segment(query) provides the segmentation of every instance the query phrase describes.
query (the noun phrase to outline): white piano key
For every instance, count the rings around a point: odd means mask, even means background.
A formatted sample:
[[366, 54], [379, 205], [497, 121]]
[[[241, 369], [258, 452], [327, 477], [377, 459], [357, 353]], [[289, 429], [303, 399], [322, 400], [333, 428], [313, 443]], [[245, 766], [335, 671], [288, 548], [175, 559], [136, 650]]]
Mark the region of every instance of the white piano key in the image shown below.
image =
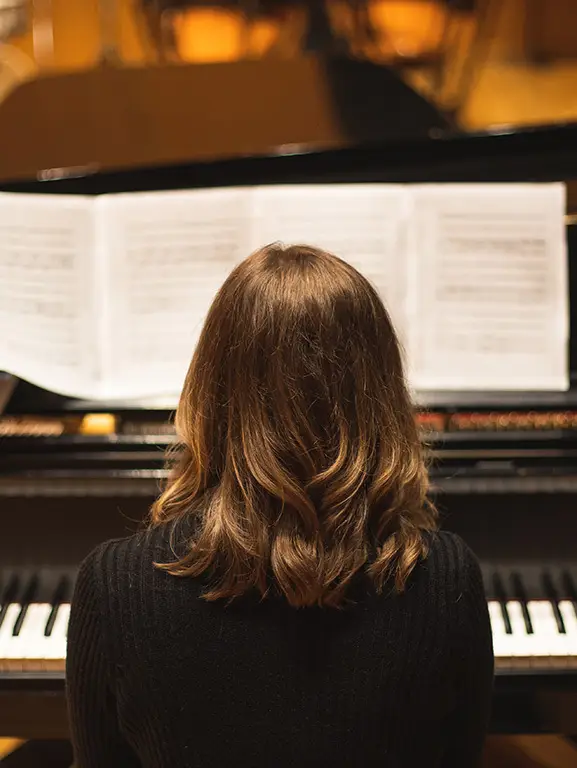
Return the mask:
[[8, 648], [5, 654], [5, 658], [10, 660], [21, 659], [23, 655], [30, 630], [29, 626], [32, 615], [30, 611], [30, 607], [29, 607], [23, 621], [18, 635], [13, 635], [11, 642], [8, 643]]
[[55, 634], [59, 637], [66, 639], [67, 635], [70, 612], [71, 607], [70, 603], [63, 603], [60, 607], [55, 621], [53, 634]]
[[528, 634], [523, 615], [521, 605], [519, 601], [508, 601], [506, 604], [511, 624], [513, 641], [511, 655], [517, 658], [531, 658], [534, 654], [533, 650], [534, 644], [532, 637]]
[[28, 658], [38, 658], [37, 653], [41, 652], [42, 640], [47, 617], [49, 615], [50, 605], [46, 604], [37, 604], [33, 603], [28, 606], [26, 614], [18, 635], [13, 637], [8, 652], [4, 658], [14, 660], [22, 660]]
[[40, 659], [44, 658], [46, 639], [44, 633], [51, 610], [51, 605], [47, 603], [38, 603], [30, 606], [29, 610], [30, 618], [28, 622], [28, 634], [23, 655], [23, 658], [30, 659]]
[[501, 610], [500, 602], [492, 600], [488, 602], [488, 607], [493, 634], [499, 636], [506, 633], [506, 629]]
[[538, 656], [563, 657], [567, 655], [567, 644], [565, 635], [559, 632], [552, 605], [549, 601], [543, 600], [537, 601], [529, 601], [527, 606], [534, 632], [535, 642], [535, 652]]
[[511, 635], [506, 634], [506, 628], [502, 613], [501, 606], [498, 601], [489, 601], [488, 606], [492, 632], [493, 638], [493, 646], [495, 658], [506, 658], [511, 656]]
[[60, 659], [64, 659], [66, 655], [66, 642], [68, 623], [70, 611], [70, 603], [60, 605], [58, 610], [51, 634], [46, 645], [46, 653], [44, 658], [51, 660]]
[[0, 659], [7, 658], [14, 640], [13, 632], [15, 624], [21, 611], [21, 605], [17, 603], [12, 603], [8, 605], [0, 631]]
[[559, 601], [559, 610], [562, 616], [567, 636], [569, 655], [577, 657], [577, 616], [571, 601]]

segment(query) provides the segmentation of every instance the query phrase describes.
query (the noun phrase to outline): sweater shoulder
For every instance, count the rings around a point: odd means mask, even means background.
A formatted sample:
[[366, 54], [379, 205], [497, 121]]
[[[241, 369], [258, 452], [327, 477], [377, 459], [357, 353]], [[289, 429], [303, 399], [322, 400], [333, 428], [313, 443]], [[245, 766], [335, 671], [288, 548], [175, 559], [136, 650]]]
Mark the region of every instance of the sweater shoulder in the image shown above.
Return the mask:
[[172, 528], [164, 526], [158, 528], [143, 530], [126, 537], [108, 540], [95, 547], [81, 563], [79, 574], [91, 573], [98, 586], [101, 596], [113, 586], [117, 588], [124, 584], [128, 586], [138, 581], [138, 574], [145, 571], [150, 573], [159, 572], [155, 567], [155, 563], [171, 562], [177, 559], [177, 553], [183, 544]]
[[432, 558], [435, 561], [439, 559], [446, 560], [448, 566], [458, 571], [465, 569], [478, 562], [476, 557], [469, 545], [457, 534], [453, 532], [445, 530], [439, 530], [426, 533], [428, 548], [428, 558]]
[[455, 586], [458, 592], [467, 591], [472, 585], [475, 589], [482, 580], [482, 576], [479, 561], [470, 547], [458, 534], [448, 531], [434, 531], [426, 534], [427, 538], [428, 550], [424, 565], [434, 580], [442, 582], [449, 582]]

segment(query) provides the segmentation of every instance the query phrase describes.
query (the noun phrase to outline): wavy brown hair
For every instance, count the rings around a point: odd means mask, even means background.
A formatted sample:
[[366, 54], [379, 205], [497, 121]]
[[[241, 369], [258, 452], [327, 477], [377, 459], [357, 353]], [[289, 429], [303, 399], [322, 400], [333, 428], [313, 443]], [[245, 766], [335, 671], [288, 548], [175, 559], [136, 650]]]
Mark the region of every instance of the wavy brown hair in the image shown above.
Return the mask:
[[272, 244], [256, 252], [236, 267], [217, 294], [209, 311], [185, 381], [176, 415], [177, 444], [168, 485], [151, 509], [151, 525], [191, 519], [193, 533], [182, 556], [174, 562], [157, 565], [175, 575], [210, 576], [206, 599], [232, 598], [254, 589], [264, 596], [271, 591], [283, 594], [292, 606], [341, 605], [353, 576], [363, 568], [380, 591], [388, 579], [400, 591], [427, 545], [423, 530], [435, 528], [436, 512], [427, 499], [428, 475], [404, 375], [400, 346], [387, 311], [372, 285], [354, 268], [332, 254], [310, 247]]

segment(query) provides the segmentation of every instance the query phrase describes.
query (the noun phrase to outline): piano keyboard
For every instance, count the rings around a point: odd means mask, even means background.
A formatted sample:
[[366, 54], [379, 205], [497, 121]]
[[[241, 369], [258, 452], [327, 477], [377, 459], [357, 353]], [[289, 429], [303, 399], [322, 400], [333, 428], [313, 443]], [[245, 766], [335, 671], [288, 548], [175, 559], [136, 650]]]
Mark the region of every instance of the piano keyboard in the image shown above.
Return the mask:
[[[17, 603], [12, 603], [7, 608], [0, 631], [0, 671], [39, 671], [56, 671], [64, 669], [66, 654], [66, 638], [70, 607], [69, 603], [62, 604], [56, 608], [47, 603], [30, 604], [24, 618], [21, 622], [23, 606]], [[49, 622], [53, 615], [55, 619], [50, 627]]]
[[13, 573], [7, 580], [0, 599], [0, 672], [39, 672], [60, 671], [64, 669], [66, 654], [66, 643], [72, 591], [72, 579], [67, 575], [60, 576], [51, 589], [37, 573], [25, 578]]
[[[489, 607], [495, 654], [496, 666], [501, 669], [514, 668], [548, 670], [555, 668], [564, 669], [577, 669], [577, 605], [567, 599], [555, 603], [545, 600], [536, 600], [525, 603], [514, 600], [504, 602], [490, 600]], [[13, 602], [0, 608], [0, 672], [26, 672], [63, 671], [65, 666], [67, 629], [70, 610], [70, 602], [25, 604]]]
[[491, 623], [496, 667], [502, 668], [521, 668], [550, 669], [556, 667], [564, 669], [569, 668], [577, 668], [577, 607], [572, 601], [563, 600], [556, 603], [546, 600], [530, 600], [525, 603], [515, 600], [504, 602], [492, 600], [488, 604]]

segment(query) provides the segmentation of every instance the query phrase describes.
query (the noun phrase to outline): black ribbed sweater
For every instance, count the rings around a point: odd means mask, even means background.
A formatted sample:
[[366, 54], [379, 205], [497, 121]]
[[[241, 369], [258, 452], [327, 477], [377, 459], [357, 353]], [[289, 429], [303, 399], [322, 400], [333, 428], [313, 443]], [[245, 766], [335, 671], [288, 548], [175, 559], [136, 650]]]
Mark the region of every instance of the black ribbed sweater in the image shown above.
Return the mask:
[[145, 768], [332, 766], [434, 767], [468, 768], [478, 763], [489, 712], [493, 664], [490, 628], [478, 562], [460, 538], [448, 533], [431, 534], [430, 555], [412, 572], [406, 593], [376, 595], [362, 576], [353, 588], [355, 604], [345, 609], [292, 609], [278, 598], [261, 601], [249, 597], [230, 605], [202, 601], [200, 580], [174, 577], [153, 567], [153, 562], [173, 560], [165, 529], [160, 529], [100, 545], [82, 564], [77, 581], [68, 634], [67, 682], [72, 733], [78, 768]]

